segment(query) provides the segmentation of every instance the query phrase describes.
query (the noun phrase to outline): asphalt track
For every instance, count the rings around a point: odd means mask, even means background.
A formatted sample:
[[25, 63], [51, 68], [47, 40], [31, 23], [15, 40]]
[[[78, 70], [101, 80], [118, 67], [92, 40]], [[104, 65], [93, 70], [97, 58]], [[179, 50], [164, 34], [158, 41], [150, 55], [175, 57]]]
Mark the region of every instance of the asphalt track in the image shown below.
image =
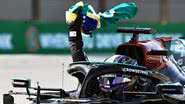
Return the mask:
[[[41, 87], [58, 88], [62, 88], [66, 90], [68, 90], [75, 89], [77, 84], [77, 80], [66, 73], [67, 67], [72, 61], [71, 56], [69, 55], [36, 55], [24, 54], [22, 55], [0, 55], [0, 100], [0, 104], [3, 104], [3, 94], [8, 92], [8, 91], [14, 89], [11, 85], [11, 79], [16, 78], [27, 78], [31, 79], [32, 85], [32, 86], [36, 86], [37, 81]], [[108, 54], [103, 54], [99, 55], [88, 55], [90, 61], [96, 61], [101, 62], [106, 58], [112, 55]], [[29, 103], [26, 99], [27, 96], [16, 96], [15, 99], [15, 103], [18, 104], [29, 104]], [[16, 90], [15, 88], [14, 90], [19, 91], [25, 91], [22, 89]]]

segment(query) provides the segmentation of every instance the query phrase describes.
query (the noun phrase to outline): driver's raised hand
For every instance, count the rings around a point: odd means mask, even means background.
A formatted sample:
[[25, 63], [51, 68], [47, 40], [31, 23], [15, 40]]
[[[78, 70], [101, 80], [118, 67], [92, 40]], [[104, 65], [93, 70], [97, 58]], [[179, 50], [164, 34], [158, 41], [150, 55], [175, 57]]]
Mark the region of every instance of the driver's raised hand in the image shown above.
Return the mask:
[[81, 32], [81, 28], [82, 20], [81, 11], [83, 10], [79, 9], [77, 10], [76, 19], [75, 20], [69, 23], [68, 24], [69, 38], [69, 40], [74, 40], [78, 38], [78, 39], [82, 39]]

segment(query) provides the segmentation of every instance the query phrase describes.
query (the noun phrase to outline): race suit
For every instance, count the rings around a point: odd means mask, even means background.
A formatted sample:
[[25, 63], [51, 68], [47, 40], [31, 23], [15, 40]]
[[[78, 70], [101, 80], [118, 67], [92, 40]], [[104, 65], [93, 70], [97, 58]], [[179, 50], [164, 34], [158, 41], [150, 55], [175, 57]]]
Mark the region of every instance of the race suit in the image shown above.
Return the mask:
[[81, 30], [81, 21], [80, 17], [77, 17], [76, 21], [70, 24], [68, 28], [69, 32], [69, 40], [70, 48], [72, 56], [73, 63], [74, 62], [82, 61], [86, 61], [88, 60], [83, 50], [83, 42], [81, 33], [80, 28]]

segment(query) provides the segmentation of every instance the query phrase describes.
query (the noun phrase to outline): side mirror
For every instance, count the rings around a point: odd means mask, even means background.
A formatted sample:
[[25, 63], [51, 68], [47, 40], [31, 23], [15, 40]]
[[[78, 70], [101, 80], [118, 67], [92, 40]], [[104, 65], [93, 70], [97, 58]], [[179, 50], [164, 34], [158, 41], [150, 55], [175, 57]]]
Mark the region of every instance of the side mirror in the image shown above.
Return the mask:
[[27, 79], [12, 79], [12, 83], [13, 87], [27, 88], [31, 87], [31, 80]]
[[171, 51], [165, 50], [151, 50], [149, 53], [149, 55], [158, 55], [169, 56], [173, 53]]
[[156, 87], [157, 93], [160, 94], [183, 94], [183, 86], [179, 83], [169, 83], [165, 84], [158, 84]]

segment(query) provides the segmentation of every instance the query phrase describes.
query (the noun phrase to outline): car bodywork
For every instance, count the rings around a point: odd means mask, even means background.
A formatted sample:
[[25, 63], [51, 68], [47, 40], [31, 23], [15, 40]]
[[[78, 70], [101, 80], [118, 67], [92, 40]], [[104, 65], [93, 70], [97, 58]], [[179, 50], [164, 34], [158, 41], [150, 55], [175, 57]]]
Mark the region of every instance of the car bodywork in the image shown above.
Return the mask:
[[139, 37], [139, 33], [145, 34], [149, 34], [150, 35], [155, 33], [155, 31], [151, 29], [147, 28], [143, 29], [144, 28], [139, 28], [137, 31], [132, 28], [120, 28], [116, 31], [124, 33], [134, 33], [134, 31], [137, 35], [137, 39], [134, 41], [130, 40], [129, 42], [119, 45], [117, 49], [115, 54], [118, 54], [125, 55], [138, 60], [138, 63], [142, 66], [144, 66], [151, 69], [152, 68], [158, 67], [159, 70], [164, 64], [165, 63], [163, 59], [162, 55], [158, 54], [159, 55], [152, 55], [151, 53], [155, 51], [162, 51], [158, 53], [165, 53], [165, 51], [167, 51], [169, 52], [165, 54], [173, 54], [173, 55], [175, 59], [182, 68], [184, 67], [185, 63], [184, 61], [185, 57], [185, 42], [184, 37], [173, 37], [175, 38], [169, 37], [163, 37], [150, 40], [139, 41]]
[[[4, 98], [4, 104], [14, 104], [8, 102], [8, 98], [11, 98], [11, 95], [18, 94], [24, 94], [29, 95], [29, 98], [35, 104], [49, 104], [82, 103], [87, 104], [91, 103], [96, 104], [96, 103], [100, 104], [109, 103], [107, 104], [115, 103], [134, 104], [157, 103], [178, 104], [185, 103], [185, 99], [183, 90], [185, 89], [181, 83], [176, 83], [169, 78], [169, 76], [164, 75], [159, 72], [161, 68], [165, 66], [167, 60], [171, 60], [171, 57], [169, 57], [172, 53], [166, 49], [171, 49], [173, 52], [173, 45], [169, 45], [173, 41], [181, 41], [180, 38], [173, 39], [171, 38], [159, 38], [151, 40], [139, 41], [138, 39], [140, 33], [146, 34], [150, 34], [154, 33], [153, 29], [147, 28], [119, 28], [117, 32], [133, 33], [133, 36], [129, 42], [121, 44], [117, 49], [115, 54], [124, 55], [128, 56], [137, 60], [139, 65], [140, 66], [120, 63], [94, 62], [81, 62], [71, 63], [69, 66], [68, 73], [73, 76], [77, 78], [79, 82], [79, 85], [77, 89], [73, 91], [64, 91], [63, 89], [43, 88], [41, 86], [33, 87], [30, 86], [30, 82], [27, 80], [20, 80], [14, 79], [13, 87], [21, 87], [26, 88], [26, 93], [22, 93], [10, 92]], [[142, 77], [150, 80], [146, 87], [142, 87], [146, 90], [129, 91], [125, 91], [121, 92], [115, 100], [111, 94], [107, 97], [98, 96], [101, 91], [97, 78], [107, 74], [120, 74], [132, 76], [140, 76], [136, 78]], [[42, 91], [55, 91], [52, 93], [42, 93]], [[36, 93], [31, 93], [29, 90], [31, 89], [36, 90]], [[118, 99], [120, 95], [120, 98], [124, 97], [124, 100]], [[128, 94], [129, 99], [125, 99]], [[30, 96], [36, 96], [32, 99]], [[175, 64], [177, 68], [179, 66]]]
[[172, 51], [175, 59], [181, 68], [182, 67], [184, 70], [185, 68], [185, 37], [181, 37], [173, 39], [171, 38], [169, 41], [165, 42], [166, 46], [166, 48]]
[[[159, 103], [167, 103], [171, 104], [175, 103], [184, 102], [184, 99], [178, 99], [175, 97], [173, 98], [174, 95], [183, 97], [183, 88], [181, 84], [177, 83], [171, 83], [170, 79], [166, 76], [159, 73], [155, 71], [151, 71], [144, 67], [128, 65], [126, 64], [113, 63], [109, 63], [101, 62], [103, 63], [89, 62], [76, 62], [78, 63], [74, 63], [70, 64], [68, 72], [73, 76], [77, 77], [80, 83], [81, 82], [82, 82], [78, 89], [73, 91], [67, 92], [61, 89], [57, 89], [43, 88], [39, 86], [37, 87], [31, 87], [26, 85], [27, 81], [23, 80], [19, 80], [15, 79], [14, 82], [14, 87], [23, 87], [27, 89], [26, 93], [9, 92], [10, 95], [19, 94], [26, 94], [30, 96], [36, 96], [36, 98], [33, 98], [29, 97], [30, 100], [33, 101], [33, 104], [66, 104], [70, 103], [70, 104], [74, 103], [91, 104], [102, 104], [106, 103], [110, 104], [112, 103], [123, 104], [121, 103], [128, 104], [132, 104]], [[152, 85], [147, 87], [149, 87], [153, 90], [147, 91], [126, 91], [121, 93], [124, 95], [129, 95], [131, 98], [137, 96], [141, 96], [140, 100], [137, 100], [133, 99], [132, 102], [128, 101], [111, 99], [110, 97], [105, 98], [103, 97], [97, 97], [91, 96], [97, 93], [99, 93], [98, 87], [96, 82], [96, 78], [102, 75], [107, 74], [112, 74], [114, 73], [119, 73], [129, 75], [140, 76], [145, 77], [152, 80]], [[32, 93], [28, 90], [33, 89], [37, 91], [36, 93]], [[55, 94], [54, 92], [46, 93], [47, 92], [42, 93], [42, 91], [55, 91]], [[83, 77], [81, 75], [85, 75], [84, 79], [80, 78]], [[83, 70], [87, 68], [89, 70]], [[22, 85], [21, 82], [25, 82]], [[176, 100], [171, 100], [171, 99], [175, 99]], [[9, 103], [4, 103], [7, 104], [11, 104]], [[20, 83], [15, 83], [18, 82]], [[74, 97], [69, 97], [72, 96]]]

